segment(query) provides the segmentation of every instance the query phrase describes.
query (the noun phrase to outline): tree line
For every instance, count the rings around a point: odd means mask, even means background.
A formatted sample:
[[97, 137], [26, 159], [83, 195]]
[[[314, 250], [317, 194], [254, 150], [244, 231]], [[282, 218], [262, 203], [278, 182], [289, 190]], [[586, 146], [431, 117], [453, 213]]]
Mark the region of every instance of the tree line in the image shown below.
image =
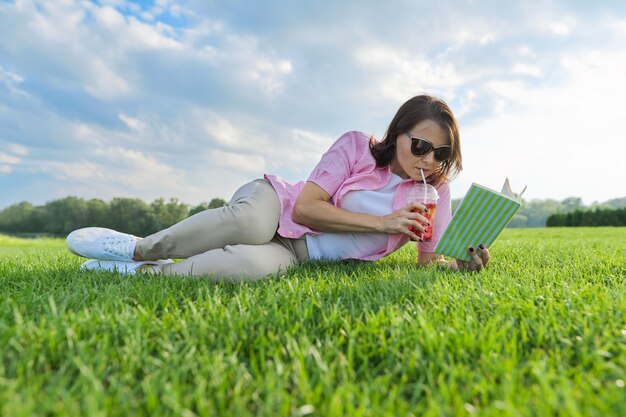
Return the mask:
[[166, 202], [163, 198], [156, 199], [151, 203], [147, 203], [139, 199], [129, 198], [114, 198], [109, 202], [97, 199], [86, 200], [78, 197], [68, 197], [52, 201], [40, 206], [34, 206], [27, 201], [12, 205], [0, 211], [0, 231], [9, 233], [22, 234], [47, 234], [59, 236], [67, 235], [72, 231], [82, 227], [95, 226], [110, 228], [139, 236], [146, 236], [170, 226], [190, 216], [206, 209], [220, 207], [227, 204], [225, 200], [216, 197], [209, 202], [192, 207], [179, 201], [175, 197]]
[[626, 207], [619, 209], [610, 209], [580, 210], [576, 210], [572, 212], [555, 214], [548, 217], [546, 224], [549, 227], [567, 227], [590, 226], [626, 226]]
[[[0, 232], [19, 234], [45, 234], [63, 236], [78, 228], [90, 226], [106, 227], [140, 236], [145, 236], [168, 227], [194, 214], [207, 209], [226, 205], [226, 201], [218, 197], [193, 207], [172, 198], [167, 201], [160, 197], [149, 204], [139, 199], [125, 198], [114, 198], [109, 202], [97, 199], [86, 200], [78, 197], [68, 197], [52, 201], [40, 206], [35, 206], [27, 201], [12, 205], [0, 211]], [[624, 225], [624, 209], [626, 209], [626, 197], [585, 206], [580, 198], [572, 197], [559, 201], [550, 199], [525, 201], [520, 209], [510, 222], [508, 227], [583, 226], [616, 225]], [[460, 199], [452, 200], [453, 210], [459, 205]]]

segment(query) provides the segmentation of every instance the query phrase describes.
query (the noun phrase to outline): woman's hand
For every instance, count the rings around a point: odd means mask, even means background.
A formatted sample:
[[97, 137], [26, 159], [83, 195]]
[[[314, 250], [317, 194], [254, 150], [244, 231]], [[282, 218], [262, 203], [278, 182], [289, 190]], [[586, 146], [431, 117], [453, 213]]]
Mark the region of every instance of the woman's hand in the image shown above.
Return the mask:
[[490, 254], [487, 248], [483, 244], [479, 244], [477, 248], [471, 247], [467, 249], [473, 261], [469, 262], [463, 260], [457, 259], [450, 261], [446, 261], [446, 266], [454, 270], [459, 270], [474, 271], [479, 272], [488, 265], [490, 258]]
[[404, 207], [385, 216], [381, 216], [382, 224], [381, 231], [388, 234], [401, 233], [408, 236], [413, 240], [421, 242], [421, 239], [417, 233], [423, 233], [426, 229], [424, 225], [428, 225], [428, 219], [420, 213], [427, 211], [426, 207], [422, 204], [414, 201], [408, 204]]

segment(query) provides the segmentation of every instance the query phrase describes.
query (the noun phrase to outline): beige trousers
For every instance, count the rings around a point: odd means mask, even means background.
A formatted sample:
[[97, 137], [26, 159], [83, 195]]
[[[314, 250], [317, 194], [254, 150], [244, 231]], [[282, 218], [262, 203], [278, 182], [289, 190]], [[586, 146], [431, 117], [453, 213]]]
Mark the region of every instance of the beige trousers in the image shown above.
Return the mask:
[[244, 185], [238, 189], [227, 206], [200, 212], [168, 228], [138, 241], [136, 250], [146, 260], [153, 260], [171, 258], [183, 258], [183, 262], [157, 267], [152, 267], [152, 271], [169, 275], [203, 276], [207, 275], [216, 280], [240, 281], [245, 280], [257, 280], [267, 276], [284, 273], [288, 267], [299, 262], [308, 262], [308, 253], [305, 239], [286, 239], [277, 234], [280, 212], [280, 205], [277, 193], [266, 179], [258, 179]]

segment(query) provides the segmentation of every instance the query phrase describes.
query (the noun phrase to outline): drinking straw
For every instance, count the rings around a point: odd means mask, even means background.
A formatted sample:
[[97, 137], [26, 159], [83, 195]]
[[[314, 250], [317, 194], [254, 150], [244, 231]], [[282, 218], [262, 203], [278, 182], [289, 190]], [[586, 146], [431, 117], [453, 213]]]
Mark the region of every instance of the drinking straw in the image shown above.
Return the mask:
[[427, 185], [425, 177], [422, 169], [420, 169], [420, 171], [422, 179], [424, 186], [424, 196], [423, 201], [426, 202], [427, 192]]

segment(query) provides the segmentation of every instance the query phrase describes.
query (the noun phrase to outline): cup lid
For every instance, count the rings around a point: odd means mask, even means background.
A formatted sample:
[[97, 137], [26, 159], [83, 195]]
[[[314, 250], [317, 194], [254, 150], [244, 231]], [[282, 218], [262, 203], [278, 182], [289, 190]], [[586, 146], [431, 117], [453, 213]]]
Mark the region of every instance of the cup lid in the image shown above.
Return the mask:
[[416, 181], [414, 185], [410, 188], [407, 197], [407, 201], [413, 201], [417, 200], [420, 201], [434, 201], [438, 200], [439, 196], [437, 191], [435, 187], [429, 184], [426, 184], [426, 188], [424, 188], [424, 183]]

